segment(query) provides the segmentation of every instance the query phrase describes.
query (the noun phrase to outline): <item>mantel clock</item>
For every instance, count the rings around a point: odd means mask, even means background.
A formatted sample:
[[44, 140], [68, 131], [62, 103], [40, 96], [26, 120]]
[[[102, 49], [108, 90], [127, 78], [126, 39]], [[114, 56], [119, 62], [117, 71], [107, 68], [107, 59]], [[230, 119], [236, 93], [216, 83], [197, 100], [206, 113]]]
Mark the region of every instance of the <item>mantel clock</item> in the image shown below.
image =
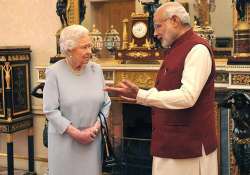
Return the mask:
[[132, 13], [131, 16], [131, 28], [130, 26], [131, 40], [128, 42], [127, 30], [127, 26], [126, 25], [128, 21], [125, 20], [123, 28], [123, 40], [122, 49], [118, 49], [116, 53], [116, 59], [127, 60], [137, 60], [141, 61], [150, 60], [158, 60], [162, 58], [160, 50], [155, 47], [154, 39], [150, 38], [149, 24], [148, 26], [149, 18], [149, 14], [147, 13]]
[[148, 13], [144, 13], [140, 14], [132, 13], [131, 18], [132, 23], [131, 32], [132, 36], [132, 40], [130, 44], [130, 47], [144, 47], [147, 42], [149, 42], [148, 25]]

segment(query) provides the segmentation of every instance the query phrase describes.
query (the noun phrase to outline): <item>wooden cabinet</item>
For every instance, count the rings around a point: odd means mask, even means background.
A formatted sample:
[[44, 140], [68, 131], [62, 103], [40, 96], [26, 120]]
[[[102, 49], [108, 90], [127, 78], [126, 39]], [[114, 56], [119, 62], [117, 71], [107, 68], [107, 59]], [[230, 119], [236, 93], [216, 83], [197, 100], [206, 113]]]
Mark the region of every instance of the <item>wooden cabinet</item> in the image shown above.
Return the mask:
[[1, 77], [0, 86], [0, 124], [1, 132], [8, 133], [12, 133], [27, 128], [32, 127], [31, 105], [30, 92], [30, 54], [31, 50], [27, 47], [0, 47], [0, 79]]
[[21, 46], [17, 47], [0, 47], [0, 107], [0, 133], [3, 133], [7, 135], [7, 152], [8, 174], [10, 175], [14, 174], [13, 144], [13, 133], [25, 129], [29, 129], [28, 140], [29, 168], [29, 174], [34, 174], [34, 155], [33, 134], [32, 132], [33, 120], [31, 108], [30, 87], [30, 63], [31, 57], [30, 55], [31, 51], [29, 47], [25, 46]]

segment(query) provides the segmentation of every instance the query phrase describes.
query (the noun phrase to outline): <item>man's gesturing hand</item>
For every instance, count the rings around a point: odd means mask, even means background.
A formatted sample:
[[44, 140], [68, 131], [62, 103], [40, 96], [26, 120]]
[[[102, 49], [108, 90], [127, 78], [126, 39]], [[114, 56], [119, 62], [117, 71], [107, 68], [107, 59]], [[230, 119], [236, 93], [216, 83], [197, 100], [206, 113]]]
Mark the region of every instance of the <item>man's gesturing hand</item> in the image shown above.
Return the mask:
[[104, 90], [109, 92], [114, 93], [123, 98], [124, 99], [131, 101], [135, 101], [136, 99], [137, 93], [138, 95], [139, 87], [137, 85], [128, 80], [123, 80], [123, 81], [119, 83], [116, 87], [105, 87]]

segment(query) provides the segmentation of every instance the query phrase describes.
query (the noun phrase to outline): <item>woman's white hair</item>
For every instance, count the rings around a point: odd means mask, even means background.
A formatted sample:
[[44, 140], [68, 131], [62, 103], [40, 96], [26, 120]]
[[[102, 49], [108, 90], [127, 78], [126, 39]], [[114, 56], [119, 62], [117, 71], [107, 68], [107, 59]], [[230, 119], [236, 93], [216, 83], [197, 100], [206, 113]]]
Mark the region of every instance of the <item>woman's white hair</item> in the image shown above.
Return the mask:
[[60, 39], [59, 40], [61, 53], [67, 55], [69, 51], [76, 47], [78, 42], [81, 37], [88, 36], [89, 32], [89, 30], [83, 26], [81, 25], [71, 25], [66, 27], [62, 30], [62, 31], [60, 35]]
[[190, 18], [189, 13], [187, 13], [186, 9], [178, 2], [168, 2], [159, 7], [159, 9], [163, 8], [164, 10], [164, 15], [163, 13], [164, 18], [170, 18], [175, 15], [176, 16], [180, 18], [181, 22], [185, 25], [190, 25]]

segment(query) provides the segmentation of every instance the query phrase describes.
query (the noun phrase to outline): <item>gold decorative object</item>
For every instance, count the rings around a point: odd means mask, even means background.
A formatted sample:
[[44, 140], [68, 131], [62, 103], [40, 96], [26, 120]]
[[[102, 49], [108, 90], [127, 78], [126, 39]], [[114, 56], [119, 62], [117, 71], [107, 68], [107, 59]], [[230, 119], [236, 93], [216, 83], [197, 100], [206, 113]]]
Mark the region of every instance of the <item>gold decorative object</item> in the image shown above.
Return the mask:
[[233, 7], [235, 11], [236, 8], [235, 3], [239, 3], [239, 7], [240, 5], [241, 7], [237, 8], [237, 14], [233, 13], [234, 15], [234, 37], [234, 42], [233, 49], [234, 47], [233, 53], [233, 57], [228, 60], [228, 64], [250, 64], [250, 25], [246, 19], [245, 18], [245, 12], [244, 8], [247, 8], [241, 5], [239, 1], [235, 1], [237, 2], [233, 2]]
[[[114, 58], [122, 60], [122, 63], [128, 63], [127, 60], [129, 60], [131, 64], [132, 63], [131, 61], [135, 61], [135, 63], [145, 63], [145, 62], [149, 63], [149, 60], [153, 61], [150, 63], [160, 63], [156, 60], [162, 59], [163, 58], [160, 52], [155, 46], [154, 40], [150, 37], [149, 24], [148, 25], [149, 17], [149, 13], [132, 13], [131, 16], [131, 21], [132, 25], [130, 29], [131, 33], [131, 39], [128, 43], [127, 38], [127, 30], [126, 26], [128, 21], [126, 20], [124, 21], [123, 28], [123, 47], [116, 52], [116, 57]], [[157, 51], [157, 54], [153, 53]]]
[[[214, 46], [215, 42], [215, 36], [214, 31], [210, 25], [209, 26], [209, 21], [206, 21], [204, 22], [205, 24], [201, 26], [202, 25], [198, 25], [198, 21], [196, 20], [195, 19], [193, 27], [193, 31], [197, 33], [200, 36], [208, 41], [211, 46]], [[202, 12], [204, 13], [203, 10]], [[203, 18], [202, 20], [204, 20]], [[201, 4], [200, 5], [201, 7]]]
[[0, 56], [0, 61], [6, 61], [6, 60], [5, 56]]
[[38, 72], [38, 79], [41, 80], [45, 80], [45, 69], [39, 69]]
[[196, 4], [194, 4], [194, 8], [198, 11], [200, 22], [199, 20], [200, 24], [198, 25], [202, 26], [206, 26], [210, 24], [209, 17], [210, 19], [209, 14], [209, 4], [208, 2], [210, 1], [206, 0], [195, 0], [196, 2]]
[[131, 31], [132, 37], [132, 44], [133, 42], [135, 46], [136, 44], [136, 47], [143, 47], [143, 44], [145, 44], [147, 39], [149, 40], [148, 20], [149, 14], [147, 13], [132, 13], [131, 17], [132, 23]]
[[6, 137], [7, 143], [13, 142], [13, 134], [6, 134]]
[[160, 55], [160, 53], [159, 52], [155, 52], [155, 57], [159, 57]]
[[12, 122], [12, 120], [11, 115], [7, 118], [7, 122]]
[[127, 49], [128, 47], [128, 35], [127, 31], [128, 19], [125, 19], [121, 22], [123, 22], [123, 36], [122, 49]]
[[128, 79], [135, 83], [141, 88], [148, 89], [154, 86], [155, 81], [157, 74], [157, 72], [155, 71], [149, 72], [151, 71], [146, 72], [138, 71], [116, 71], [115, 74], [115, 85], [122, 81], [122, 80], [127, 79]]
[[78, 17], [79, 15], [78, 4], [76, 4], [73, 2], [77, 0], [67, 0], [67, 9], [66, 7], [67, 13], [67, 18], [69, 25], [70, 25], [74, 24], [79, 23], [79, 19]]
[[240, 31], [249, 30], [250, 28], [250, 26], [248, 22], [244, 21], [239, 21], [236, 26], [235, 25], [234, 31]]
[[135, 13], [134, 11], [131, 15], [132, 18], [148, 18], [149, 16], [149, 14], [147, 13]]
[[130, 52], [126, 54], [130, 57], [140, 58], [144, 58], [150, 56], [150, 53], [141, 51], [136, 51], [138, 52], [134, 51], [132, 52]]
[[232, 138], [235, 140], [237, 144], [250, 144], [250, 138], [242, 139], [240, 139], [237, 137]]
[[85, 14], [86, 8], [85, 3], [84, 5], [84, 0], [66, 0], [67, 2], [66, 12], [68, 24], [70, 25], [75, 24], [81, 24], [83, 22]]
[[27, 60], [25, 61], [29, 60], [29, 56], [27, 55], [13, 55], [8, 57], [8, 61], [24, 61]]
[[12, 66], [11, 68], [10, 62], [5, 62], [5, 66], [4, 64], [3, 69], [5, 73], [6, 88], [6, 89], [10, 89], [10, 85], [11, 75]]
[[133, 41], [129, 43], [129, 47], [128, 50], [129, 50], [133, 49], [137, 47], [137, 43], [136, 45], [134, 39], [131, 40]]
[[232, 80], [231, 78], [232, 84], [233, 85], [239, 85], [250, 86], [250, 75], [248, 74], [232, 74]]
[[198, 14], [199, 17], [195, 19], [194, 23], [193, 30], [197, 33], [202, 37], [208, 41], [211, 46], [214, 46], [215, 42], [215, 36], [214, 31], [210, 25], [210, 12], [213, 12], [215, 9], [215, 0], [209, 0], [211, 1], [205, 0], [196, 0], [196, 4], [194, 4], [194, 8], [197, 10]]
[[110, 52], [113, 57], [114, 55], [116, 50], [120, 48], [120, 39], [119, 34], [116, 29], [115, 29], [113, 25], [111, 25], [110, 30], [108, 30], [105, 34], [104, 45], [106, 49]]
[[250, 53], [234, 53], [233, 55], [233, 59], [238, 60], [244, 59], [245, 58], [250, 58]]
[[143, 43], [143, 47], [148, 48], [146, 49], [151, 50], [151, 48], [153, 48], [155, 46], [153, 42], [152, 44], [148, 39], [146, 39], [144, 45]]
[[[232, 6], [232, 16], [233, 24], [233, 28], [235, 28], [237, 24], [237, 19], [238, 21], [237, 17], [238, 19], [236, 11], [236, 5], [233, 1]], [[234, 1], [236, 0], [232, 0]]]
[[92, 30], [89, 34], [91, 38], [92, 44], [92, 51], [94, 60], [95, 60], [99, 57], [98, 53], [102, 50], [103, 46], [103, 40], [101, 32], [97, 29], [95, 25], [94, 24]]

